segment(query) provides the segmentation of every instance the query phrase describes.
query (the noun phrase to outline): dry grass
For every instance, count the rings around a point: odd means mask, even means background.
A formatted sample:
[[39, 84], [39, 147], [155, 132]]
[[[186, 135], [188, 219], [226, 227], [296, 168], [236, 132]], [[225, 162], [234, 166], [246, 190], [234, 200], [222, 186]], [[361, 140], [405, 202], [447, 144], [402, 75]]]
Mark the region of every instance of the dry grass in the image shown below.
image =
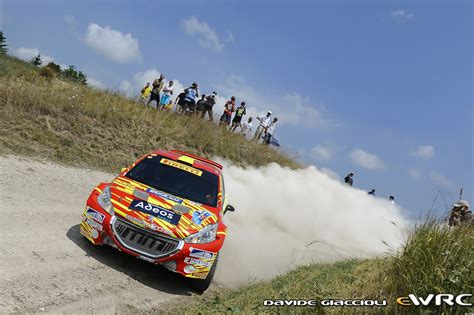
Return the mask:
[[237, 164], [259, 166], [273, 162], [294, 168], [300, 166], [286, 155], [271, 148], [254, 143], [204, 120], [181, 116], [168, 112], [158, 112], [154, 109], [141, 105], [112, 92], [99, 91], [53, 78], [41, 76], [37, 68], [13, 58], [1, 56], [0, 64], [0, 152], [40, 157], [63, 163], [111, 171], [115, 171], [129, 164], [138, 157], [155, 149], [181, 149], [208, 157], [219, 156], [226, 158]]

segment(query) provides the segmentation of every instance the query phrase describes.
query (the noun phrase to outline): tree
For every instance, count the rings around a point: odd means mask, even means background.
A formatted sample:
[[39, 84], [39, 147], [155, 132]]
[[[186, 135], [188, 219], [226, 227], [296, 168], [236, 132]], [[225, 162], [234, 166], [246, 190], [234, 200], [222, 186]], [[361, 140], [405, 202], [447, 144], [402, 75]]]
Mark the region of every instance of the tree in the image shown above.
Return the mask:
[[42, 60], [40, 54], [36, 55], [38, 56], [33, 57], [30, 61], [33, 65], [38, 66], [40, 66], [42, 64]]
[[87, 76], [81, 71], [77, 71], [76, 67], [74, 65], [70, 65], [69, 68], [62, 71], [62, 75], [67, 79], [71, 80], [71, 81], [79, 83], [85, 85], [87, 84]]
[[59, 74], [61, 73], [61, 69], [60, 65], [57, 64], [53, 62], [49, 62], [46, 66], [46, 67], [51, 69], [52, 70], [56, 73]]
[[3, 33], [3, 31], [0, 31], [0, 53], [6, 53], [8, 49], [7, 48], [6, 42], [6, 38]]

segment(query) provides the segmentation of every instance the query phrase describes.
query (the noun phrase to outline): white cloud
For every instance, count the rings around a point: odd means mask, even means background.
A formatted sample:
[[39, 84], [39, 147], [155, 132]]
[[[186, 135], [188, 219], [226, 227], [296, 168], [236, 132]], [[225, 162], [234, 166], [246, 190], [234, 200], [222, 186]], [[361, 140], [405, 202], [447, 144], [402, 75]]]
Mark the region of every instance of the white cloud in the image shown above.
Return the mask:
[[77, 26], [77, 23], [74, 16], [70, 15], [65, 15], [64, 17], [64, 21], [70, 25], [74, 27]]
[[414, 14], [409, 12], [402, 9], [398, 9], [400, 10], [395, 10], [391, 11], [391, 16], [394, 21], [401, 23], [405, 23], [410, 21], [414, 19]]
[[412, 169], [414, 168], [410, 169], [407, 172], [410, 177], [416, 180], [422, 179], [421, 178], [422, 176], [420, 171], [416, 169]]
[[349, 156], [353, 163], [369, 170], [380, 170], [385, 168], [385, 166], [382, 160], [376, 155], [365, 151], [361, 149], [356, 149], [352, 150]]
[[317, 145], [310, 149], [310, 155], [314, 158], [321, 161], [327, 161], [331, 159], [333, 155], [333, 151], [331, 147], [321, 145]]
[[105, 89], [105, 85], [101, 82], [100, 81], [90, 77], [88, 77], [87, 80], [87, 84], [92, 87], [98, 89]]
[[450, 179], [443, 175], [437, 172], [433, 171], [431, 172], [430, 173], [430, 179], [437, 185], [450, 190], [455, 190], [458, 188], [456, 184]]
[[13, 49], [11, 51], [12, 55], [16, 56], [18, 58], [26, 61], [30, 61], [31, 59], [39, 54], [41, 55], [42, 62], [42, 66], [46, 66], [49, 62], [53, 62], [55, 60], [51, 57], [43, 54], [42, 55], [38, 48], [31, 48], [19, 47], [21, 48]]
[[323, 167], [323, 168], [320, 169], [320, 171], [327, 175], [332, 179], [339, 181], [340, 179], [340, 177], [338, 173], [328, 168]]
[[[274, 116], [279, 118], [279, 123], [283, 124], [310, 127], [326, 127], [335, 123], [323, 117], [321, 110], [311, 103], [309, 99], [294, 92], [288, 92], [282, 95], [276, 95], [269, 93], [259, 92], [252, 86], [247, 83], [244, 77], [237, 75], [231, 75], [222, 82], [214, 85], [215, 90], [222, 96], [228, 98], [231, 96], [236, 96], [238, 102], [245, 101], [248, 107], [248, 115], [253, 116], [264, 113], [268, 110], [272, 111]], [[218, 102], [216, 108], [224, 106]]]
[[99, 25], [94, 23], [90, 23], [85, 36], [84, 41], [89, 47], [111, 60], [118, 63], [127, 63], [141, 60], [141, 52], [140, 52], [138, 40], [132, 37], [131, 33], [125, 34], [119, 31], [115, 30], [108, 26], [102, 27]]
[[[182, 21], [182, 26], [184, 30], [187, 35], [196, 37], [199, 43], [202, 47], [211, 49], [218, 52], [222, 50], [224, 47], [223, 41], [219, 37], [217, 33], [214, 29], [210, 28], [208, 24], [204, 21], [200, 21], [195, 17], [191, 17]], [[233, 36], [230, 32], [225, 41], [229, 42], [233, 41]]]
[[[145, 71], [136, 73], [129, 82], [128, 80], [121, 82], [118, 89], [128, 97], [134, 97], [138, 95], [143, 87], [145, 86], [148, 81], [151, 85], [154, 80], [159, 78], [161, 74], [157, 69], [152, 68]], [[174, 96], [177, 96], [184, 88], [178, 79], [173, 79]], [[167, 78], [165, 78], [166, 83], [167, 82]]]
[[426, 160], [432, 159], [433, 158], [435, 154], [435, 150], [433, 145], [422, 145], [411, 151], [410, 150], [410, 154], [419, 158]]

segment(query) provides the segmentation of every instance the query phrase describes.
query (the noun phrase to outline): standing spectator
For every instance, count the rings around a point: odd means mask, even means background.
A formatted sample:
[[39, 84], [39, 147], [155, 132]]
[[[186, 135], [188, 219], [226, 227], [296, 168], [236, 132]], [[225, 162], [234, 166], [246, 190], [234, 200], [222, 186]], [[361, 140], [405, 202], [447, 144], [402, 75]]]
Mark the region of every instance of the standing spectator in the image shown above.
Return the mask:
[[164, 109], [165, 107], [171, 103], [171, 95], [173, 95], [173, 86], [174, 82], [173, 81], [169, 81], [168, 85], [163, 88], [163, 94], [160, 99], [160, 109]]
[[240, 134], [241, 134], [245, 137], [252, 129], [252, 124], [253, 118], [251, 117], [249, 117], [247, 122], [244, 121], [240, 126], [241, 129]]
[[212, 109], [216, 102], [217, 92], [214, 91], [211, 95], [206, 98], [206, 102], [204, 107], [204, 111], [201, 114], [201, 118], [204, 118], [206, 114], [207, 113], [211, 122], [213, 122], [213, 113]]
[[231, 121], [231, 118], [232, 114], [235, 110], [235, 96], [233, 96], [232, 95], [231, 100], [227, 101], [224, 107], [224, 112], [221, 117], [220, 120], [220, 125], [230, 125]]
[[368, 192], [368, 196], [369, 195], [375, 196], [375, 189], [372, 189], [372, 190]]
[[232, 124], [231, 131], [234, 132], [239, 125], [241, 128], [241, 122], [242, 118], [246, 113], [246, 104], [245, 102], [241, 102], [241, 105], [236, 109], [234, 119], [232, 120]]
[[175, 100], [176, 108], [176, 113], [180, 114], [185, 112], [185, 106], [186, 105], [185, 100], [185, 95], [186, 95], [184, 91], [183, 92], [179, 94]]
[[271, 110], [270, 112], [269, 110], [266, 115], [263, 115], [259, 117], [257, 117], [258, 122], [259, 120], [259, 125], [256, 131], [254, 136], [254, 140], [257, 140], [261, 138], [266, 128], [270, 123], [271, 120], [270, 117], [272, 114]]
[[196, 115], [201, 115], [203, 111], [204, 113], [206, 102], [206, 95], [202, 93], [201, 98], [197, 103], [196, 106]]
[[160, 93], [162, 89], [164, 84], [163, 79], [164, 81], [164, 76], [162, 73], [159, 78], [160, 79], [155, 79], [153, 83], [153, 87], [151, 92], [150, 97], [147, 103], [148, 106], [152, 101], [155, 101], [156, 103], [157, 109], [159, 109], [160, 99]]
[[198, 86], [198, 85], [195, 81], [190, 87], [184, 90], [185, 94], [185, 99], [184, 97], [185, 105], [185, 111], [192, 112], [194, 111], [196, 103], [196, 98], [199, 97]]
[[391, 204], [395, 204], [394, 196], [389, 196], [389, 201]]
[[353, 180], [354, 172], [353, 174], [352, 172], [348, 174], [344, 179], [345, 184], [350, 185], [348, 186], [353, 186]]
[[147, 99], [151, 92], [152, 88], [150, 84], [150, 82], [147, 82], [145, 87], [141, 89], [141, 102], [142, 100], [143, 104], [146, 104]]
[[263, 143], [268, 145], [270, 144], [277, 124], [278, 119], [276, 116], [270, 124], [269, 124], [265, 130], [264, 138]]

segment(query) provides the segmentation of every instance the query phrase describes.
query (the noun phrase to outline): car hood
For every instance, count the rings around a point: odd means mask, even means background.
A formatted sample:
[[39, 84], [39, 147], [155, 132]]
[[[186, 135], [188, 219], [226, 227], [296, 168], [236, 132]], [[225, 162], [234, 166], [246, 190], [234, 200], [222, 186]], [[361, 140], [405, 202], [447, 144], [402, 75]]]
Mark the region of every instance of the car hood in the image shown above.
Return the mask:
[[112, 204], [116, 215], [140, 227], [181, 239], [197, 232], [209, 225], [218, 222], [218, 216], [214, 213], [216, 209], [182, 198], [167, 193], [137, 182], [122, 176], [118, 176], [112, 183], [110, 187]]

